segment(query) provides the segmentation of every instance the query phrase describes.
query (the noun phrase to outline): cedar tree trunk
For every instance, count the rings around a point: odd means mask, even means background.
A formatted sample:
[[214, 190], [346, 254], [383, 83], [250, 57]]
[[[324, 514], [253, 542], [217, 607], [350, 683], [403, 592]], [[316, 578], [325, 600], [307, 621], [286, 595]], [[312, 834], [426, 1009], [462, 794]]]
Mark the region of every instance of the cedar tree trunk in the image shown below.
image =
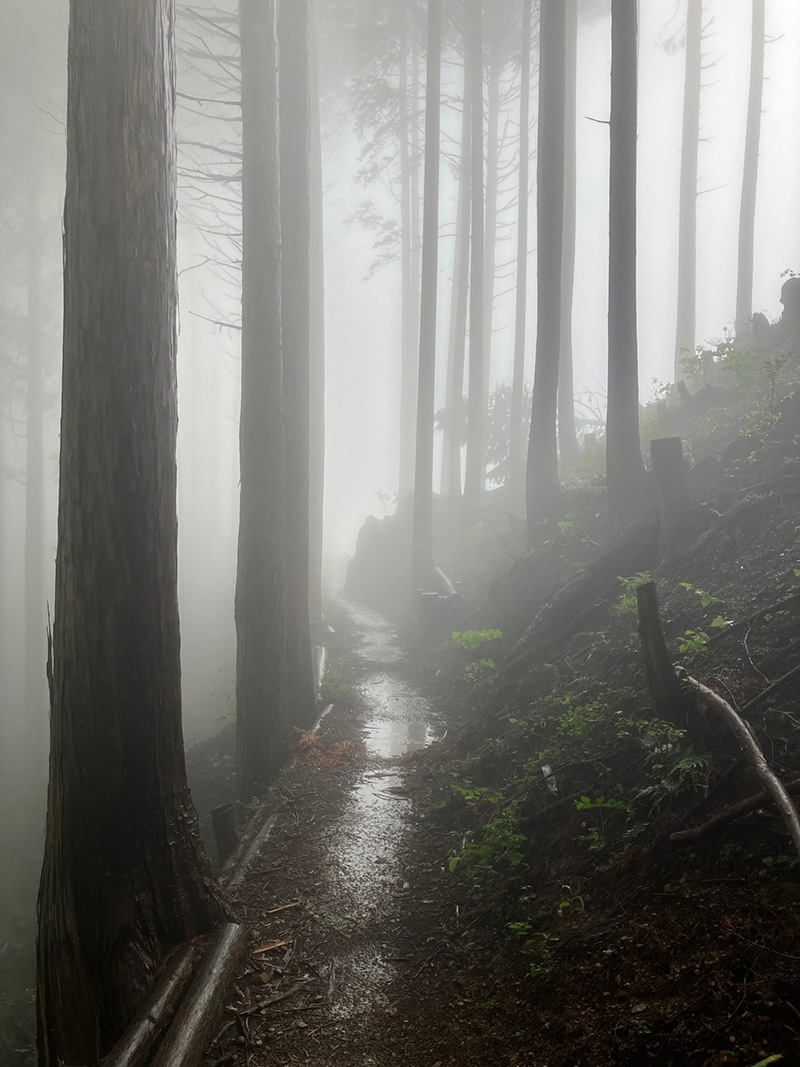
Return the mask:
[[175, 179], [173, 0], [73, 0], [70, 19], [65, 220], [65, 301], [58, 549], [51, 691], [51, 755], [45, 853], [39, 900], [37, 987], [39, 1062], [45, 1067], [94, 1064], [111, 1048], [142, 1004], [155, 973], [171, 948], [213, 928], [223, 915], [202, 848], [186, 782], [182, 741], [176, 535], [176, 183]]
[[240, 431], [240, 516], [236, 594], [237, 661], [236, 699], [237, 745], [237, 796], [245, 805], [264, 793], [272, 775], [279, 769], [286, 751], [288, 732], [287, 693], [287, 644], [283, 514], [284, 464], [282, 413], [281, 288], [281, 237], [277, 59], [277, 0], [240, 0], [243, 142], [242, 384]]
[[413, 532], [412, 539], [412, 595], [430, 588], [434, 570], [433, 549], [433, 460], [438, 267], [439, 221], [440, 135], [442, 26], [442, 0], [429, 0], [428, 21], [425, 168], [424, 177], [424, 208], [420, 344], [419, 359]]

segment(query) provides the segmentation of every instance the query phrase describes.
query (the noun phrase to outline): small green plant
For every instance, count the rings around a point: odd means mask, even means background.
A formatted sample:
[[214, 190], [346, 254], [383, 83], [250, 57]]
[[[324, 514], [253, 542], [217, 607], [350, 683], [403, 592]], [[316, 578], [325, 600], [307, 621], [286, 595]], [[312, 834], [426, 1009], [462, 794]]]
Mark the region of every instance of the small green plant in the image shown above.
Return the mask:
[[653, 770], [660, 774], [659, 780], [653, 785], [643, 788], [638, 794], [638, 798], [650, 800], [655, 811], [665, 803], [675, 799], [687, 792], [696, 792], [705, 786], [708, 776], [709, 758], [690, 751], [668, 768], [663, 763], [653, 764]]
[[528, 921], [520, 921], [507, 924], [509, 931], [522, 942], [523, 951], [534, 959], [529, 968], [530, 977], [535, 979], [550, 974], [552, 970], [552, 951], [550, 945], [550, 939], [547, 933], [535, 931], [532, 923]]
[[680, 582], [680, 586], [688, 592], [696, 595], [700, 600], [702, 608], [706, 609], [714, 605], [722, 603], [720, 599], [693, 585], [687, 582]]
[[783, 1061], [784, 1057], [780, 1054], [776, 1054], [761, 1060], [752, 1066], [755, 1067], [768, 1067], [773, 1064]]
[[623, 591], [614, 607], [616, 614], [621, 616], [636, 613], [638, 609], [638, 604], [636, 591], [639, 587], [652, 581], [652, 575], [647, 572], [640, 572], [630, 577], [617, 577]]
[[633, 806], [615, 798], [604, 797], [592, 798], [583, 795], [576, 803], [576, 810], [590, 812], [589, 818], [581, 820], [582, 832], [578, 838], [587, 845], [590, 851], [600, 851], [605, 847], [607, 839], [607, 822], [606, 813], [620, 812], [629, 816], [633, 814]]
[[490, 642], [501, 639], [503, 636], [502, 630], [494, 629], [489, 630], [460, 632], [453, 632], [452, 637], [452, 642], [455, 647], [463, 649], [467, 651], [476, 651], [484, 645]]
[[682, 656], [688, 660], [692, 660], [701, 656], [707, 652], [710, 638], [705, 631], [697, 629], [690, 629], [685, 631], [684, 635], [678, 640], [678, 647]]
[[[490, 643], [502, 639], [503, 633], [498, 628], [480, 631], [452, 632], [452, 642], [455, 647], [473, 653]], [[467, 681], [474, 685], [485, 687], [491, 683], [496, 671], [496, 663], [491, 657], [481, 656], [470, 661], [465, 668], [465, 677]]]
[[558, 908], [558, 914], [562, 917], [569, 911], [584, 913], [585, 906], [583, 897], [574, 892], [571, 886], [567, 885], [562, 885], [561, 889], [565, 895], [559, 903]]
[[759, 873], [760, 877], [780, 877], [780, 875], [798, 866], [800, 862], [797, 856], [786, 854], [782, 854], [774, 857], [770, 856], [764, 857], [762, 861], [763, 866]]

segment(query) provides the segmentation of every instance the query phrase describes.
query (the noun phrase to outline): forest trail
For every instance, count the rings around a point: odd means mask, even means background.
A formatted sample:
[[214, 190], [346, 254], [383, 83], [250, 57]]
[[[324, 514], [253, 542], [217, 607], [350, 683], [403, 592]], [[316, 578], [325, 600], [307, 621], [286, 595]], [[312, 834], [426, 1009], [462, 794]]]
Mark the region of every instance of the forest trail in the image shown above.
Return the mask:
[[413, 1065], [514, 1062], [484, 1048], [485, 1012], [471, 1026], [462, 1016], [473, 996], [460, 990], [461, 982], [495, 984], [489, 963], [457, 966], [456, 955], [470, 951], [469, 926], [449, 929], [453, 906], [443, 901], [442, 847], [419, 822], [413, 753], [430, 745], [445, 731], [434, 709], [416, 683], [392, 625], [378, 615], [347, 604], [348, 665], [358, 686], [359, 700], [342, 700], [322, 722], [317, 734], [302, 738], [295, 761], [277, 783], [273, 803], [279, 809], [274, 829], [241, 892], [240, 904], [257, 942], [238, 983], [223, 1032], [207, 1059], [207, 1064], [262, 1064]]

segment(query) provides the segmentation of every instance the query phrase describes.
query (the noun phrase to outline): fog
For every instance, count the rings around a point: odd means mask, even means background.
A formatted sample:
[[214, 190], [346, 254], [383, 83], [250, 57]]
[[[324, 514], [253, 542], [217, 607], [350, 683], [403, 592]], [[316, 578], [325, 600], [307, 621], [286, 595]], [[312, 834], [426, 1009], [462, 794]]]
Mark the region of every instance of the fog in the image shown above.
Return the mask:
[[[67, 0], [1, 0], [0, 7], [0, 620], [0, 1010], [20, 1002], [20, 989], [31, 982], [31, 942], [45, 805], [47, 736], [46, 629], [52, 605], [57, 512], [61, 271]], [[241, 218], [238, 161], [208, 147], [238, 148], [242, 135], [229, 102], [236, 97], [235, 65], [185, 57], [193, 31], [182, 28], [179, 15], [180, 226], [179, 439], [179, 554], [185, 739], [190, 746], [234, 718], [236, 641], [233, 614], [238, 526], [238, 450]], [[393, 511], [398, 495], [401, 301], [401, 269], [397, 255], [376, 269], [376, 233], [357, 219], [364, 202], [396, 226], [400, 199], [394, 169], [362, 181], [369, 133], [355, 128], [353, 81], [368, 69], [370, 21], [379, 3], [351, 2], [362, 22], [357, 40], [348, 40], [335, 5], [317, 0], [323, 136], [326, 354], [325, 574], [329, 591], [339, 589], [363, 519]], [[641, 0], [640, 56], [638, 310], [641, 402], [673, 377], [678, 246], [678, 201], [683, 100], [685, 0]], [[705, 0], [699, 182], [697, 342], [718, 339], [733, 331], [739, 215], [750, 58], [750, 0]], [[610, 26], [606, 5], [599, 3], [579, 32], [577, 249], [574, 312], [575, 390], [603, 415], [607, 364]], [[753, 310], [777, 319], [783, 271], [800, 269], [800, 7], [795, 0], [769, 0], [756, 233]], [[514, 344], [514, 277], [519, 63], [512, 44], [502, 79], [499, 228], [490, 385], [511, 381]], [[454, 166], [460, 128], [461, 54], [447, 47], [443, 77], [449, 106], [443, 119], [438, 335], [440, 353], [447, 351], [458, 181]], [[27, 506], [30, 398], [40, 388], [43, 408], [41, 500]], [[532, 169], [527, 378], [532, 382], [536, 327], [536, 167]], [[436, 408], [446, 405], [444, 357], [437, 363]], [[26, 566], [26, 538], [41, 537], [42, 557]], [[29, 356], [39, 344], [43, 356], [39, 382], [29, 375]], [[436, 434], [435, 486], [439, 479], [441, 435]], [[26, 678], [26, 656], [35, 658], [34, 676]], [[40, 306], [31, 301], [37, 284], [43, 290]], [[44, 595], [37, 597], [37, 567]]]

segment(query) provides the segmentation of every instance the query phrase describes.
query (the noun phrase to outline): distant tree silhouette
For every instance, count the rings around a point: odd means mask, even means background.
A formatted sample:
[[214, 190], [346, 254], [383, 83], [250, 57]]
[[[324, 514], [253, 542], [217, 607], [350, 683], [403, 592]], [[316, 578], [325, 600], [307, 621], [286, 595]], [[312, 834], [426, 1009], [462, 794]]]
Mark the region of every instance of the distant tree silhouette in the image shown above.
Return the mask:
[[640, 443], [636, 264], [637, 258], [637, 220], [638, 34], [638, 0], [612, 0], [612, 39], [609, 297], [608, 407], [607, 416], [607, 470], [609, 502], [617, 524], [621, 526], [630, 518], [635, 508], [643, 471]]

